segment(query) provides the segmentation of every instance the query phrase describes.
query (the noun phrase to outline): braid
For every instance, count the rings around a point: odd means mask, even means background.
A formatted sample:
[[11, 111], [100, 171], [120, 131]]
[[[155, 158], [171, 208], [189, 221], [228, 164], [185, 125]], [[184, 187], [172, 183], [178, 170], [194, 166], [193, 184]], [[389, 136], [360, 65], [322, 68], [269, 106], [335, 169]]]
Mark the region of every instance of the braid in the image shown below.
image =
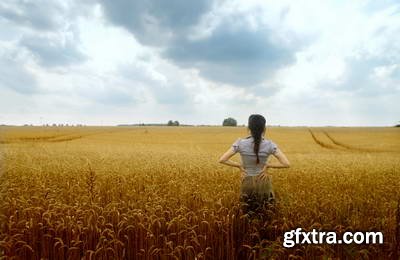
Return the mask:
[[257, 136], [259, 137], [257, 138], [253, 136], [254, 140], [254, 151], [256, 155], [257, 161], [257, 165], [259, 162], [259, 156], [258, 151], [259, 153], [259, 148], [261, 140], [261, 136]]

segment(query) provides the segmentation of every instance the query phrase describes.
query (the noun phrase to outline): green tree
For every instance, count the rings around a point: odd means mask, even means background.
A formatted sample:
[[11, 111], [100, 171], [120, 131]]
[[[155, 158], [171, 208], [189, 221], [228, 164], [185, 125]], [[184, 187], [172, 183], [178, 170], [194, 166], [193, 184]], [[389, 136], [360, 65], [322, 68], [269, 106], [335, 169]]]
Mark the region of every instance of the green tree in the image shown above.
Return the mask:
[[179, 122], [177, 121], [169, 120], [167, 124], [169, 126], [179, 126]]
[[237, 126], [237, 122], [234, 118], [228, 117], [230, 118], [227, 118], [223, 120], [223, 124], [221, 125], [226, 126]]

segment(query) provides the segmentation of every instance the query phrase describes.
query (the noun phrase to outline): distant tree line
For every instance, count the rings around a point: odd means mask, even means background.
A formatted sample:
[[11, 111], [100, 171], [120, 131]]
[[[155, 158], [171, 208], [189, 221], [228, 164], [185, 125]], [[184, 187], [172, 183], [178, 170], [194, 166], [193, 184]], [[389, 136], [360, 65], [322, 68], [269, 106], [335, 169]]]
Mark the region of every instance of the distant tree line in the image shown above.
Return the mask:
[[[52, 123], [54, 124], [43, 124], [40, 126], [47, 127], [83, 127], [87, 125], [82, 124], [58, 124]], [[22, 126], [28, 127], [28, 126], [32, 127], [33, 126], [38, 126], [40, 125], [29, 124], [25, 124]]]

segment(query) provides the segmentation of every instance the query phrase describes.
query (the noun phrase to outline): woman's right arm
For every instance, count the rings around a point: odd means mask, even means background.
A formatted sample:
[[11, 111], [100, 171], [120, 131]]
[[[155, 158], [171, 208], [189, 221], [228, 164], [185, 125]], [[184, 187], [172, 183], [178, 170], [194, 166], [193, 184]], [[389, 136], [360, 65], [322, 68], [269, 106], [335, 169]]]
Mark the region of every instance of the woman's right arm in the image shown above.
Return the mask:
[[280, 163], [281, 164], [266, 164], [266, 168], [288, 168], [290, 167], [290, 163], [284, 153], [278, 148], [277, 148], [276, 152], [273, 154], [275, 158], [277, 158]]

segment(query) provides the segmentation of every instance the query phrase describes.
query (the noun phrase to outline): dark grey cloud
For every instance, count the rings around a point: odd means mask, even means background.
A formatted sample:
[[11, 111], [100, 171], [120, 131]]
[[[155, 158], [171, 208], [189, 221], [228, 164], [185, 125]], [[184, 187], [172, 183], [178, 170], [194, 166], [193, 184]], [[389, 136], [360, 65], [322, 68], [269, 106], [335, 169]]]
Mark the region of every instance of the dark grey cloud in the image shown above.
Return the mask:
[[165, 44], [170, 38], [174, 38], [178, 34], [186, 33], [189, 28], [197, 23], [203, 14], [209, 11], [212, 6], [212, 0], [198, 0], [194, 1], [178, 0], [165, 1], [161, 0], [151, 0], [147, 1], [135, 0], [100, 0], [105, 14], [110, 21], [115, 24], [123, 27], [135, 35], [136, 39], [141, 43], [155, 46]]
[[266, 28], [253, 31], [247, 28], [233, 28], [226, 24], [222, 24], [214, 31], [210, 37], [196, 41], [192, 41], [185, 39], [181, 39], [173, 44], [165, 51], [164, 56], [175, 62], [182, 67], [191, 67], [198, 68], [203, 76], [214, 81], [228, 83], [235, 85], [247, 86], [257, 84], [270, 74], [283, 66], [290, 64], [294, 61], [294, 49], [280, 44], [271, 40], [273, 32]]
[[79, 50], [75, 40], [67, 39], [64, 42], [60, 39], [53, 39], [48, 37], [38, 36], [25, 36], [20, 41], [20, 46], [26, 47], [35, 57], [39, 63], [43, 66], [47, 67], [62, 66], [84, 62], [87, 58], [85, 54]]
[[[301, 43], [287, 45], [286, 41], [278, 39], [277, 32], [265, 26], [261, 26], [257, 29], [253, 29], [248, 24], [244, 24], [243, 14], [227, 14], [209, 36], [194, 40], [189, 38], [193, 28], [197, 25], [202, 17], [212, 11], [214, 3], [210, 1], [186, 1], [182, 0], [166, 1], [128, 1], [124, 0], [114, 1], [102, 0], [104, 12], [110, 21], [116, 25], [126, 28], [143, 44], [161, 47], [163, 57], [183, 68], [194, 68], [199, 70], [202, 76], [216, 82], [227, 83], [238, 86], [246, 86], [258, 84], [267, 76], [272, 74], [278, 69], [293, 62], [295, 58], [294, 53], [301, 47]], [[290, 11], [286, 8], [282, 10], [281, 19]]]

